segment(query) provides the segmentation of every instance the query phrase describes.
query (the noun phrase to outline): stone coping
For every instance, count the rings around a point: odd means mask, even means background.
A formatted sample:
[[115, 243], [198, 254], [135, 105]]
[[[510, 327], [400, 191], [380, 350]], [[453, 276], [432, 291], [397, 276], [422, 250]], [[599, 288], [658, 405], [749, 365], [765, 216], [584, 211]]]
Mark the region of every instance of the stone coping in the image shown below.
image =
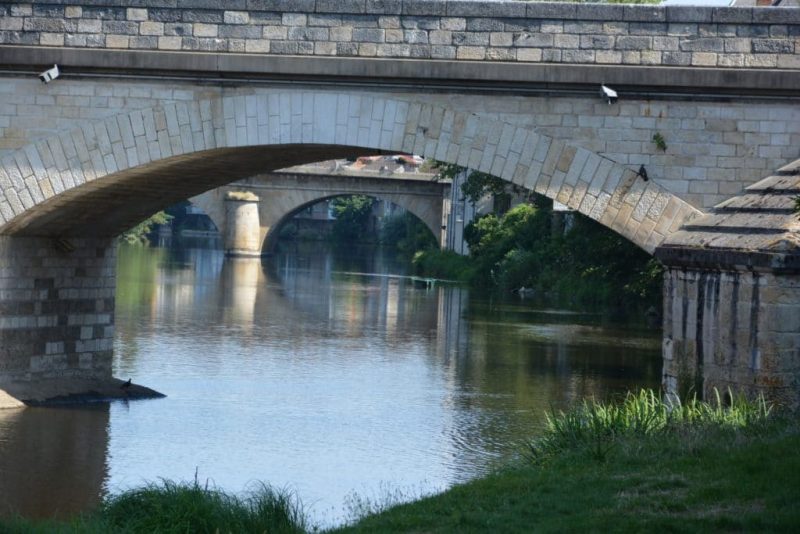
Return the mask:
[[57, 6], [76, 5], [83, 7], [122, 7], [131, 8], [235, 10], [307, 13], [479, 17], [532, 18], [563, 20], [593, 20], [628, 22], [748, 23], [800, 23], [800, 8], [674, 6], [607, 4], [592, 4], [504, 1], [406, 0], [226, 0], [222, 2], [215, 0], [33, 0], [26, 3], [37, 5], [53, 5]]
[[[490, 62], [420, 59], [402, 59], [234, 54], [74, 48], [54, 48], [9, 45], [0, 47], [0, 69], [21, 69], [34, 72], [46, 65], [59, 64], [64, 75], [92, 72], [110, 75], [121, 72], [156, 73], [190, 78], [204, 75], [241, 83], [238, 75], [252, 82], [287, 79], [294, 83], [349, 80], [359, 84], [369, 83], [379, 85], [400, 80], [412, 80], [415, 87], [426, 86], [432, 89], [451, 83], [457, 83], [460, 91], [480, 90], [483, 84], [491, 91], [533, 89], [558, 93], [562, 86], [588, 86], [595, 92], [600, 81], [611, 85], [650, 88], [667, 87], [673, 93], [710, 91], [728, 95], [796, 95], [800, 83], [800, 71], [775, 69], [718, 68], [622, 65], [527, 64], [511, 62]], [[658, 94], [647, 94], [656, 99]]]
[[666, 240], [655, 252], [655, 257], [668, 266], [728, 270], [776, 272], [800, 272], [800, 220], [790, 207], [794, 204], [794, 198], [800, 194], [800, 159], [781, 168], [778, 173], [750, 186], [742, 193], [717, 206], [712, 212], [691, 221]]

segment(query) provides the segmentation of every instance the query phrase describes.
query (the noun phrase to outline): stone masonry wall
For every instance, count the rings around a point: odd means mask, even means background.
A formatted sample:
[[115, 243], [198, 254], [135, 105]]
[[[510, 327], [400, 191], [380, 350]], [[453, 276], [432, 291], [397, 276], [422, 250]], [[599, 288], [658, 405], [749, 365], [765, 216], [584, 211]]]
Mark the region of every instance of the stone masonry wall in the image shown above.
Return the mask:
[[50, 239], [0, 237], [0, 390], [5, 382], [77, 377], [84, 379], [110, 377], [114, 330], [115, 267], [116, 257], [114, 243], [109, 240], [75, 239], [61, 245], [61, 249]]
[[762, 393], [769, 399], [791, 407], [800, 406], [798, 374], [800, 370], [800, 276], [793, 274], [698, 271], [687, 269], [670, 268], [665, 275], [664, 292], [664, 386], [668, 391], [682, 393], [691, 391], [702, 392], [705, 398], [713, 398], [715, 387], [722, 396], [729, 388], [753, 395]]
[[[451, 95], [395, 92], [391, 96], [412, 101], [436, 103], [457, 111], [466, 110], [524, 127], [535, 128], [543, 134], [571, 142], [623, 164], [635, 167], [646, 165], [649, 176], [697, 207], [713, 206], [767, 175], [770, 171], [800, 157], [800, 108], [795, 103], [775, 101], [736, 102], [620, 100], [616, 105], [608, 105], [599, 98], [483, 95]], [[86, 123], [93, 123], [120, 113], [237, 94], [265, 94], [276, 90], [258, 87], [231, 87], [171, 81], [107, 80], [102, 79], [78, 80], [66, 78], [45, 86], [32, 76], [0, 77], [0, 160], [10, 156], [18, 149], [53, 135], [60, 135]], [[667, 145], [666, 151], [660, 150], [651, 140], [656, 131], [662, 135]], [[352, 90], [354, 94], [382, 94]]]
[[554, 63], [799, 69], [800, 8], [712, 8], [708, 7], [548, 3], [417, 0], [227, 0], [223, 2], [204, 0], [46, 0], [26, 3], [10, 2], [0, 6], [0, 44], [152, 50], [233, 52], [261, 54], [508, 61]]

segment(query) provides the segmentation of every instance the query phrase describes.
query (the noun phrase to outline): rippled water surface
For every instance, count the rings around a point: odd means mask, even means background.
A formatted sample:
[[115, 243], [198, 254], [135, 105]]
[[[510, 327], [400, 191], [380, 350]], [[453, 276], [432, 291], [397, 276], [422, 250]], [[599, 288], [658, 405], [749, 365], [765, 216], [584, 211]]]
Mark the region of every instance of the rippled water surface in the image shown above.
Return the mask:
[[104, 494], [162, 478], [208, 481], [237, 493], [260, 481], [295, 491], [319, 525], [346, 519], [351, 495], [374, 498], [399, 490], [406, 495], [435, 491], [479, 475], [520, 449], [518, 443], [540, 429], [543, 411], [589, 396], [603, 397], [632, 388], [657, 387], [660, 373], [660, 331], [606, 321], [601, 315], [549, 309], [515, 299], [496, 301], [476, 298], [460, 287], [427, 288], [404, 276], [404, 266], [375, 251], [295, 249], [266, 260], [226, 260], [218, 249], [196, 246], [192, 248], [121, 248], [119, 258], [114, 374], [167, 393], [167, 399], [105, 405], [0, 412], [0, 514], [15, 510], [30, 516], [66, 515], [93, 507]]

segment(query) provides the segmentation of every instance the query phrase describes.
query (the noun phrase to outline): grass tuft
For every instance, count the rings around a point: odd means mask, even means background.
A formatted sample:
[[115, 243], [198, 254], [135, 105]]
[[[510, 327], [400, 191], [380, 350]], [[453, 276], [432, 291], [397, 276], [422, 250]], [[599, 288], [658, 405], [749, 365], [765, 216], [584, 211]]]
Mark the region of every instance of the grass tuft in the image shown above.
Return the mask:
[[526, 458], [537, 464], [569, 450], [585, 449], [601, 462], [606, 459], [615, 442], [622, 438], [634, 436], [641, 437], [672, 433], [698, 432], [710, 427], [721, 430], [730, 429], [744, 430], [757, 428], [767, 420], [773, 408], [761, 397], [754, 401], [728, 392], [723, 401], [716, 389], [714, 402], [700, 401], [695, 397], [685, 403], [669, 398], [663, 398], [652, 390], [642, 390], [637, 393], [628, 393], [621, 403], [601, 403], [595, 400], [584, 400], [582, 404], [567, 412], [550, 413], [546, 415], [546, 429], [544, 435], [527, 443]]
[[188, 534], [266, 533], [291, 534], [307, 532], [307, 520], [296, 498], [291, 493], [278, 491], [264, 484], [244, 497], [238, 497], [213, 488], [200, 486], [196, 481], [192, 483], [179, 483], [165, 480], [160, 483], [130, 490], [107, 498], [98, 510], [91, 514], [78, 517], [67, 523], [51, 522], [33, 522], [21, 519], [0, 523], [0, 532], [19, 533], [133, 533]]

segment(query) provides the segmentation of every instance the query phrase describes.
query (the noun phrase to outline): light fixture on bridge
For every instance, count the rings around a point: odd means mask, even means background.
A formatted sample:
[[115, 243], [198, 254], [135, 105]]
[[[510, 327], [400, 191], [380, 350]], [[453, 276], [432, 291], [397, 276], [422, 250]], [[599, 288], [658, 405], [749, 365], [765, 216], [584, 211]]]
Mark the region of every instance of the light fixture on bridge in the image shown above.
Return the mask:
[[644, 165], [641, 165], [637, 173], [637, 175], [643, 179], [644, 181], [648, 181], [649, 179], [647, 172]]
[[47, 84], [54, 80], [60, 76], [60, 71], [58, 65], [55, 63], [53, 67], [39, 74], [39, 78], [43, 83]]
[[610, 88], [603, 84], [601, 84], [601, 96], [606, 99], [609, 105], [615, 102], [618, 97], [618, 93], [614, 90]]

